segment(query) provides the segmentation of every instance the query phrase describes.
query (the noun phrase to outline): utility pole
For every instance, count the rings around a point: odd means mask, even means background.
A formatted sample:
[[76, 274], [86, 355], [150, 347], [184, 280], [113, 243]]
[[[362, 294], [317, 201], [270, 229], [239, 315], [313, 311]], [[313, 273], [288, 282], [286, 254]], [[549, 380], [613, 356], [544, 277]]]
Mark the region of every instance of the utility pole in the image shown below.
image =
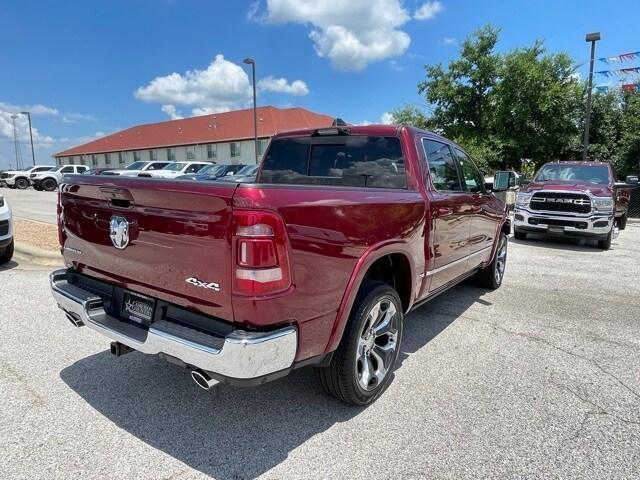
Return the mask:
[[589, 132], [590, 128], [592, 104], [593, 74], [595, 55], [595, 43], [602, 38], [600, 32], [594, 32], [586, 35], [586, 41], [591, 43], [591, 48], [590, 63], [588, 83], [586, 112], [584, 137], [583, 144], [583, 161], [587, 161], [588, 157], [589, 141]]
[[256, 91], [256, 67], [255, 60], [251, 58], [245, 58], [243, 62], [244, 63], [252, 66], [252, 75], [253, 97], [253, 106], [254, 128], [254, 142], [255, 160], [258, 164], [258, 149], [257, 126], [257, 114]]
[[15, 120], [17, 117], [16, 113], [11, 115], [11, 116], [13, 128], [14, 142], [15, 155], [16, 161], [16, 170], [21, 170], [22, 167], [20, 158], [21, 156], [19, 153], [19, 148], [20, 150], [19, 144], [16, 126]]
[[32, 156], [32, 165], [35, 166], [35, 158], [34, 147], [32, 131], [32, 125], [31, 121], [30, 112], [26, 111], [20, 113], [27, 116], [28, 120], [29, 128], [30, 139]]

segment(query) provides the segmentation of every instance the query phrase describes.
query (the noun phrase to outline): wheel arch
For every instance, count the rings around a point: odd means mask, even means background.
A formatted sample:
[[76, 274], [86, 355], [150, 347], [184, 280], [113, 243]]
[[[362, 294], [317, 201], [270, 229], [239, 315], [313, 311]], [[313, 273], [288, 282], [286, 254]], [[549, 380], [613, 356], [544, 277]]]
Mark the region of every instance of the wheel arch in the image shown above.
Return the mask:
[[332, 332], [325, 350], [326, 354], [333, 351], [338, 347], [355, 301], [362, 286], [368, 279], [382, 281], [394, 287], [401, 299], [404, 312], [408, 312], [412, 307], [416, 289], [416, 269], [412, 255], [407, 244], [400, 242], [393, 242], [374, 246], [368, 249], [358, 262], [352, 273], [335, 319]]

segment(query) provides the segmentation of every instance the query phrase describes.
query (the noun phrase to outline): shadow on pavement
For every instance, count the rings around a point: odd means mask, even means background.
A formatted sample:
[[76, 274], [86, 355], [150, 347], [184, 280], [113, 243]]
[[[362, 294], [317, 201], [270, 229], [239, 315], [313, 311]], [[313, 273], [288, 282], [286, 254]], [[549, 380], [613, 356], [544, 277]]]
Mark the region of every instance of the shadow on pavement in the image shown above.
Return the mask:
[[[256, 388], [234, 388], [218, 384], [206, 393], [193, 383], [186, 370], [136, 352], [116, 359], [106, 351], [82, 359], [62, 371], [60, 375], [63, 381], [94, 408], [121, 428], [145, 442], [197, 470], [220, 479], [252, 478], [264, 473], [284, 461], [291, 451], [335, 424], [347, 421], [361, 413], [365, 409], [347, 406], [325, 395], [315, 380], [312, 368], [293, 371], [289, 376]], [[459, 286], [435, 299], [406, 317], [403, 345], [398, 368], [402, 368], [402, 362], [433, 339], [453, 322], [483, 294], [482, 289]]]
[[9, 270], [13, 269], [19, 266], [19, 265], [16, 261], [12, 260], [7, 263], [1, 264], [0, 265], [0, 271]]

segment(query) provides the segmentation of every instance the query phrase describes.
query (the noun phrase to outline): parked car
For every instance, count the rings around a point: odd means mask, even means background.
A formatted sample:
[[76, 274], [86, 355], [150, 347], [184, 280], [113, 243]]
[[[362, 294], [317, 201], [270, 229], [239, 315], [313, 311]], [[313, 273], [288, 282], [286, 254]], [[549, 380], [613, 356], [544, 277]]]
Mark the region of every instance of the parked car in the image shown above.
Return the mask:
[[0, 264], [8, 263], [13, 258], [14, 248], [12, 215], [9, 203], [0, 194]]
[[158, 178], [173, 179], [185, 174], [195, 174], [203, 168], [213, 164], [210, 162], [171, 162], [163, 168], [159, 170], [146, 171], [137, 175], [140, 177], [147, 177]]
[[38, 165], [25, 170], [4, 171], [0, 179], [2, 183], [10, 188], [25, 189], [30, 186], [30, 177], [40, 173], [50, 171], [57, 167], [50, 165]]
[[[408, 127], [382, 126], [298, 130], [273, 137], [254, 184], [170, 181], [160, 187], [154, 182], [86, 176], [69, 177], [60, 194], [59, 232], [67, 268], [51, 273], [52, 294], [73, 325], [89, 327], [111, 339], [111, 352], [118, 356], [133, 350], [156, 355], [189, 369], [194, 381], [206, 390], [218, 381], [238, 385], [258, 385], [304, 366], [317, 365], [322, 386], [339, 400], [360, 406], [374, 401], [388, 385], [402, 344], [403, 315], [474, 274], [481, 287], [499, 288], [505, 272], [510, 224], [504, 203], [485, 190], [483, 179], [471, 158], [457, 144], [432, 133]], [[513, 172], [499, 172], [496, 184], [508, 183]], [[165, 265], [160, 276], [157, 265]]]
[[258, 167], [257, 165], [247, 165], [239, 170], [234, 174], [221, 177], [220, 180], [222, 181], [240, 183], [250, 183], [255, 181]]
[[240, 164], [213, 164], [213, 165], [203, 168], [198, 173], [187, 175], [182, 175], [175, 178], [182, 180], [211, 181], [229, 175], [233, 175], [246, 165]]
[[171, 162], [163, 161], [136, 161], [123, 169], [113, 170], [104, 173], [104, 175], [127, 176], [133, 177], [137, 176], [141, 173], [146, 172], [151, 172], [156, 170], [160, 170], [167, 166]]
[[102, 167], [96, 167], [84, 171], [82, 174], [85, 175], [102, 175], [106, 174], [115, 170], [114, 168]]
[[61, 182], [64, 175], [73, 174], [82, 174], [90, 168], [88, 166], [80, 165], [63, 165], [52, 169], [54, 170], [35, 173], [30, 175], [30, 179], [31, 183], [36, 190], [52, 191], [56, 190], [58, 186]]
[[598, 241], [598, 248], [608, 250], [619, 229], [625, 230], [630, 195], [624, 184], [616, 184], [615, 173], [610, 164], [598, 162], [556, 162], [543, 165], [537, 173], [533, 180], [521, 189], [517, 196], [514, 217], [514, 235], [516, 239], [525, 239], [528, 233], [577, 238], [591, 238]]

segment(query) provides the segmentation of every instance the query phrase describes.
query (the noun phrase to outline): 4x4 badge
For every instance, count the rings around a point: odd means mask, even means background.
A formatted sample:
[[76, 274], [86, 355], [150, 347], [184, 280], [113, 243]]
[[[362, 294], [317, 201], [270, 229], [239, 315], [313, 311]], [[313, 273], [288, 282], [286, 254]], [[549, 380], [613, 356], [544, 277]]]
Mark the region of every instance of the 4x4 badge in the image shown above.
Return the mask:
[[111, 217], [110, 226], [110, 232], [109, 236], [115, 248], [120, 249], [125, 249], [129, 242], [129, 222], [125, 218], [117, 216]]
[[220, 286], [218, 283], [214, 282], [208, 282], [202, 281], [194, 277], [190, 277], [190, 278], [185, 279], [185, 282], [195, 286], [198, 287], [203, 288], [210, 289], [217, 292], [220, 291]]

